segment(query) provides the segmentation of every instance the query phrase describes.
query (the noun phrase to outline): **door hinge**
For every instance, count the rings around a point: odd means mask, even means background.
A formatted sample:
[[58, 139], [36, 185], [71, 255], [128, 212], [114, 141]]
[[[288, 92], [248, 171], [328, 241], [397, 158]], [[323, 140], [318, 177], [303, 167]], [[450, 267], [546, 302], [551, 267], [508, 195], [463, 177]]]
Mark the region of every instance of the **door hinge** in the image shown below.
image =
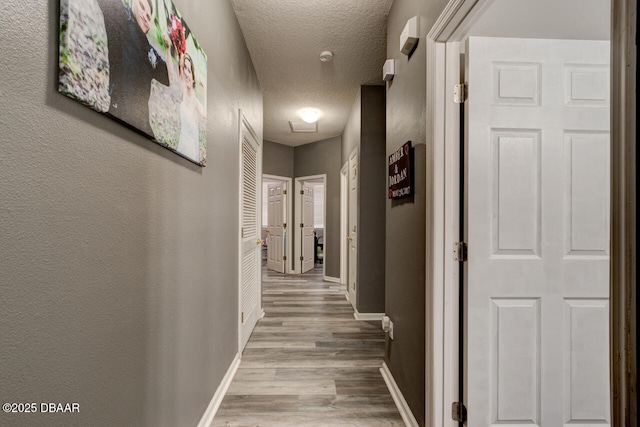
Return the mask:
[[464, 103], [468, 98], [468, 87], [465, 83], [462, 83], [454, 85], [454, 102], [460, 104]]
[[241, 237], [244, 238], [244, 227], [242, 227], [241, 230]]
[[287, 259], [286, 255], [284, 255], [282, 259], [284, 260], [282, 261], [286, 261]]
[[300, 228], [304, 228], [304, 224], [302, 223], [300, 223]]
[[300, 190], [300, 194], [302, 195], [306, 194], [304, 192], [304, 190]]
[[283, 228], [285, 228], [286, 230], [287, 224], [285, 223], [283, 223]]
[[303, 261], [304, 259], [304, 258], [302, 255], [300, 258], [300, 261]]
[[283, 190], [283, 194], [286, 195], [287, 195], [287, 190]]
[[241, 323], [244, 323], [245, 321], [245, 314], [243, 311], [241, 314]]
[[455, 421], [464, 423], [466, 426], [467, 416], [467, 411], [465, 405], [460, 402], [453, 402], [452, 405], [452, 411], [451, 415], [453, 420]]
[[465, 242], [455, 242], [453, 246], [453, 252], [454, 260], [460, 262], [466, 262], [468, 258], [468, 252], [467, 243]]

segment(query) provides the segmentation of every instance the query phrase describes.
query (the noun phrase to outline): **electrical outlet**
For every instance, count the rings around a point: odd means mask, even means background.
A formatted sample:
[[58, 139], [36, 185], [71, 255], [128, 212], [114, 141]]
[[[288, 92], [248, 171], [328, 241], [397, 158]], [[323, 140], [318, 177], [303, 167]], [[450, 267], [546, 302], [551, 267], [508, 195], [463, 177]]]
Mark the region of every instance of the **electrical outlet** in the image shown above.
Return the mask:
[[382, 328], [387, 334], [388, 332], [389, 338], [393, 340], [393, 323], [388, 316], [383, 316], [382, 321]]

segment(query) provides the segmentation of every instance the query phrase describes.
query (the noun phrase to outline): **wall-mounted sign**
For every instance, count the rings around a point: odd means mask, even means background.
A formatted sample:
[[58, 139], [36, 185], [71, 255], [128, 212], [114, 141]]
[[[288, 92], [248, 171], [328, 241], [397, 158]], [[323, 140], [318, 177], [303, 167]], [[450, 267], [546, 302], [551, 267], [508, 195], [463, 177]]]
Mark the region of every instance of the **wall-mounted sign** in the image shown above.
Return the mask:
[[411, 165], [412, 156], [411, 141], [408, 141], [395, 152], [389, 156], [388, 165], [389, 169], [388, 178], [388, 198], [393, 199], [412, 196], [413, 192], [411, 182]]

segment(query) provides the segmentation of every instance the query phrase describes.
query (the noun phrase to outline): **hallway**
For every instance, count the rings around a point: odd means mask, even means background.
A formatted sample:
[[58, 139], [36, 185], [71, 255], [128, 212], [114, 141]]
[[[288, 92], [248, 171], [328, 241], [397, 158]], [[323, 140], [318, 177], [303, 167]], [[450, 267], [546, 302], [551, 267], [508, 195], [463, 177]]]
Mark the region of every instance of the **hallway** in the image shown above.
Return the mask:
[[259, 321], [243, 353], [241, 364], [214, 419], [213, 426], [404, 426], [403, 422], [379, 370], [383, 360], [385, 335], [378, 322], [355, 321], [352, 307], [346, 299], [341, 285], [322, 281], [322, 268], [317, 267], [311, 272], [300, 276], [284, 275], [263, 270], [262, 291], [265, 317]]

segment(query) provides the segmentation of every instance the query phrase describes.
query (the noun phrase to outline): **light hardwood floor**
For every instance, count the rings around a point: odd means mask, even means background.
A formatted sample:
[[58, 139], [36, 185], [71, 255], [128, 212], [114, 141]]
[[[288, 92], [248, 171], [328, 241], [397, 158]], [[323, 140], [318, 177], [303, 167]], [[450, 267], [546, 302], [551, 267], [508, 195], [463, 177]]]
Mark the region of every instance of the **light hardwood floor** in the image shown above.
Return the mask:
[[341, 285], [322, 281], [322, 268], [316, 268], [312, 272], [299, 276], [277, 274], [263, 269], [263, 305], [266, 315], [258, 323], [243, 353], [241, 363], [213, 422], [213, 426], [253, 427], [326, 426], [405, 426], [379, 371], [383, 361], [385, 337], [379, 322], [355, 321], [352, 308]]

